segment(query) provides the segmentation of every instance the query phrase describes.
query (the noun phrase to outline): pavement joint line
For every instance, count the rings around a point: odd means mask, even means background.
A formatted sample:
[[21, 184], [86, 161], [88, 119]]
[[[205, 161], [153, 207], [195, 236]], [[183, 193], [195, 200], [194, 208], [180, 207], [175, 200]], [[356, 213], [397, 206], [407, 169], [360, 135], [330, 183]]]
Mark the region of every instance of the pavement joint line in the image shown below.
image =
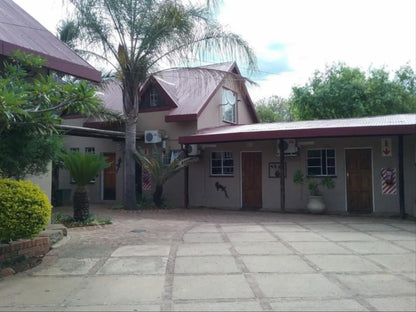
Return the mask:
[[227, 234], [219, 224], [217, 224], [217, 228], [220, 232], [223, 239], [225, 243], [228, 243], [232, 246], [229, 248], [231, 255], [232, 255], [237, 266], [243, 273], [243, 275], [254, 295], [258, 300], [261, 307], [264, 311], [271, 311], [272, 307], [270, 302], [261, 289], [258, 283], [254, 277], [249, 271], [247, 267], [241, 258], [240, 259], [241, 255], [237, 251], [234, 245], [229, 238]]

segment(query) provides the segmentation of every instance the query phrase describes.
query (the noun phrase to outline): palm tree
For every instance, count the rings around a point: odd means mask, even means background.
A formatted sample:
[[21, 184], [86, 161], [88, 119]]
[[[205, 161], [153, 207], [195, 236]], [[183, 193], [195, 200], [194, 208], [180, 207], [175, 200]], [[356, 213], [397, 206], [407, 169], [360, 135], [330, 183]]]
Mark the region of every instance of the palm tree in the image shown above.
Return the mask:
[[180, 153], [174, 160], [169, 163], [166, 162], [162, 153], [160, 153], [158, 149], [154, 149], [152, 154], [145, 154], [143, 150], [139, 148], [139, 149], [133, 152], [134, 156], [141, 165], [144, 170], [152, 176], [152, 180], [155, 184], [155, 189], [153, 195], [153, 201], [158, 208], [162, 205], [163, 186], [167, 181], [181, 170], [192, 163], [196, 161], [196, 159], [191, 157], [183, 158], [183, 153]]
[[69, 152], [61, 156], [65, 166], [69, 170], [71, 177], [75, 182], [77, 186], [73, 198], [73, 216], [76, 221], [85, 221], [89, 216], [89, 203], [88, 194], [86, 186], [91, 182], [100, 171], [110, 166], [110, 163], [107, 162], [103, 155], [88, 153], [84, 155], [74, 150], [73, 152]]
[[99, 54], [109, 62], [120, 75], [123, 98], [123, 109], [126, 122], [125, 157], [124, 203], [125, 209], [136, 209], [135, 180], [135, 164], [133, 153], [136, 149], [136, 131], [140, 97], [139, 91], [144, 82], [157, 70], [162, 61], [169, 64], [190, 61], [196, 56], [206, 56], [239, 59], [246, 61], [248, 67], [254, 69], [256, 63], [254, 54], [248, 44], [240, 36], [223, 30], [215, 18], [212, 4], [217, 1], [206, 0], [206, 5], [195, 5], [189, 2], [184, 4], [177, 0], [69, 0], [76, 8], [75, 12], [80, 29], [81, 39], [93, 49], [102, 48], [102, 53], [94, 52], [95, 57]]

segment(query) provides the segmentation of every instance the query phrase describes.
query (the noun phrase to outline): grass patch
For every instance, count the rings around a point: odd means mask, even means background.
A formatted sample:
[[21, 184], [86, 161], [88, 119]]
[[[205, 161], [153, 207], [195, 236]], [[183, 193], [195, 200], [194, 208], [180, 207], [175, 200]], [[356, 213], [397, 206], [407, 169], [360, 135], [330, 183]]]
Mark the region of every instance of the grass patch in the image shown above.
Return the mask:
[[83, 221], [76, 221], [72, 216], [58, 213], [52, 213], [51, 219], [51, 223], [54, 224], [62, 224], [69, 228], [74, 227], [94, 226], [98, 225], [102, 225], [111, 224], [111, 218], [99, 218], [92, 215], [87, 219]]

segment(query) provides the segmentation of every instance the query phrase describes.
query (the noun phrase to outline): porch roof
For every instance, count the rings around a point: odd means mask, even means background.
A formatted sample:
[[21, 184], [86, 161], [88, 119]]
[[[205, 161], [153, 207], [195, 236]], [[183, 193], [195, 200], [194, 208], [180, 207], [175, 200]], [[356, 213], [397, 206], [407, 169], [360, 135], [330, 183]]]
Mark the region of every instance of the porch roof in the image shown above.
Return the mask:
[[11, 0], [2, 0], [0, 3], [0, 55], [9, 56], [12, 51], [19, 50], [46, 58], [47, 62], [45, 67], [84, 79], [101, 82], [101, 73], [94, 68], [79, 56], [26, 12]]
[[317, 120], [289, 122], [269, 123], [225, 126], [214, 128], [204, 129], [193, 135], [178, 138], [180, 144], [212, 143], [276, 139], [301, 138], [332, 137], [359, 136], [387, 135], [408, 134], [412, 134], [416, 133], [416, 114], [401, 114], [399, 115], [392, 115], [360, 118]]

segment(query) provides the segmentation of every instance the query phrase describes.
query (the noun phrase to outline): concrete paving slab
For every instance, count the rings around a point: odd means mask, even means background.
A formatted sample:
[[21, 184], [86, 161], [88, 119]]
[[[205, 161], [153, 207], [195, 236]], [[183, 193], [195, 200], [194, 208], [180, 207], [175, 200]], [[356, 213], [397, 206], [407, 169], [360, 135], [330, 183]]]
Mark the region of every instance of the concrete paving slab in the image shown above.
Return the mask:
[[237, 266], [233, 257], [229, 256], [206, 256], [202, 257], [177, 257], [175, 263], [175, 267], [174, 272], [177, 273], [195, 274], [206, 273], [213, 273], [217, 274], [222, 273], [236, 273], [241, 271]]
[[392, 225], [395, 227], [399, 228], [403, 230], [409, 231], [415, 233], [416, 233], [416, 223], [414, 222], [409, 222], [407, 223], [393, 223]]
[[394, 275], [383, 273], [378, 274], [338, 274], [334, 275], [338, 280], [349, 288], [358, 295], [363, 296], [414, 296], [416, 292], [416, 284]]
[[236, 224], [232, 224], [230, 225], [221, 225], [221, 227], [223, 231], [228, 233], [229, 232], [264, 232], [264, 230], [261, 226], [257, 225], [243, 224], [242, 225]]
[[202, 224], [196, 226], [187, 232], [190, 233], [200, 232], [205, 233], [217, 233], [219, 230], [215, 224]]
[[127, 246], [123, 246], [116, 249], [111, 255], [111, 257], [117, 257], [150, 256], [168, 256], [170, 251], [170, 245], [131, 245]]
[[416, 252], [416, 240], [414, 241], [408, 240], [406, 241], [394, 241], [393, 243], [412, 251]]
[[357, 223], [349, 225], [354, 229], [365, 232], [377, 232], [394, 231], [398, 231], [399, 229], [390, 225], [377, 223]]
[[329, 272], [381, 272], [383, 269], [360, 256], [354, 255], [307, 255], [306, 258], [318, 266], [322, 271]]
[[293, 254], [293, 251], [284, 245], [280, 242], [260, 242], [262, 243], [256, 242], [235, 242], [234, 245], [235, 250], [240, 254], [244, 255], [259, 254], [257, 255], [289, 254]]
[[272, 225], [265, 225], [265, 227], [269, 230], [273, 232], [300, 232], [309, 231], [306, 228], [296, 224], [274, 224]]
[[351, 251], [348, 250], [344, 248], [333, 242], [289, 242], [290, 245], [294, 247], [297, 251], [303, 254], [351, 254]]
[[370, 298], [366, 298], [367, 301], [379, 311], [416, 311], [416, 294], [415, 296], [402, 297], [402, 296], [398, 297]]
[[26, 306], [18, 305], [17, 306], [9, 307], [0, 307], [0, 311], [15, 312], [13, 311], [20, 312], [26, 311], [39, 312], [43, 312], [45, 311], [56, 312], [67, 311], [65, 310], [66, 308], [65, 307], [53, 306], [43, 306], [35, 305], [37, 306], [31, 305]]
[[107, 260], [97, 273], [107, 275], [111, 274], [115, 275], [134, 274], [165, 274], [168, 257], [124, 257], [122, 258], [111, 258]]
[[173, 311], [262, 311], [261, 305], [255, 300], [251, 300], [249, 301], [241, 299], [233, 302], [203, 302], [181, 303], [175, 303]]
[[338, 242], [345, 241], [376, 241], [379, 239], [365, 233], [355, 232], [328, 232], [326, 233], [324, 232], [321, 234], [329, 240]]
[[220, 243], [224, 242], [220, 233], [188, 233], [184, 235], [184, 242], [189, 243], [214, 243], [216, 242]]
[[312, 267], [307, 264], [301, 257], [294, 255], [283, 255], [263, 256], [259, 256], [255, 255], [253, 256], [242, 256], [241, 258], [247, 267], [250, 272], [257, 273], [275, 272], [288, 273], [314, 273], [315, 271]]
[[77, 289], [74, 293], [65, 300], [66, 306], [80, 306], [103, 305], [125, 305], [126, 303], [133, 304], [143, 304], [147, 301], [158, 301], [162, 298], [165, 276], [131, 276], [94, 276], [87, 279], [83, 282], [82, 286]]
[[388, 268], [394, 272], [416, 272], [416, 256], [413, 252], [408, 254], [384, 255], [369, 255], [365, 256], [365, 257], [374, 261]]
[[88, 259], [65, 258], [59, 258], [56, 262], [51, 265], [41, 265], [33, 270], [33, 275], [49, 275], [54, 276], [65, 275], [83, 275], [87, 274], [92, 267], [100, 260], [98, 259], [94, 259], [86, 258]]
[[271, 304], [273, 311], [369, 311], [365, 307], [355, 300], [351, 299], [338, 299], [334, 300], [303, 300], [281, 301], [272, 301]]
[[327, 239], [315, 233], [309, 232], [280, 232], [282, 233], [277, 233], [277, 234], [281, 239], [289, 242], [300, 241], [328, 241]]
[[115, 248], [109, 245], [103, 244], [95, 245], [97, 244], [76, 244], [71, 242], [67, 247], [71, 248], [61, 248], [58, 250], [53, 250], [48, 254], [59, 254], [60, 257], [65, 258], [77, 258], [81, 259], [86, 258], [100, 258], [107, 257], [111, 255]]
[[230, 248], [232, 244], [226, 243], [222, 243], [206, 244], [208, 243], [200, 244], [194, 243], [192, 244], [185, 244], [179, 245], [176, 255], [179, 256], [191, 256], [214, 255], [231, 255]]
[[173, 299], [228, 299], [250, 298], [254, 299], [254, 294], [251, 290], [246, 280], [242, 274], [234, 275], [202, 275], [180, 276], [175, 276], [173, 286]]
[[401, 247], [395, 245], [391, 243], [384, 241], [378, 241], [366, 242], [360, 241], [362, 242], [339, 242], [340, 245], [350, 249], [357, 253], [362, 254], [396, 254], [409, 253], [409, 251]]
[[390, 232], [374, 232], [371, 234], [378, 238], [385, 239], [383, 240], [400, 241], [407, 240], [412, 241], [416, 241], [416, 238], [415, 233], [410, 232], [406, 231], [394, 231]]
[[13, 307], [19, 305], [41, 305], [45, 306], [50, 305], [60, 306], [73, 290], [79, 288], [84, 281], [82, 277], [47, 277], [39, 276], [33, 277], [23, 275], [19, 275], [0, 280], [0, 307]]
[[236, 242], [262, 242], [273, 241], [277, 241], [277, 239], [270, 234], [266, 232], [260, 232], [262, 233], [256, 232], [251, 232], [243, 233], [245, 232], [242, 232], [238, 233], [228, 233], [226, 234], [231, 242], [235, 243]]
[[310, 230], [317, 232], [352, 232], [355, 230], [347, 226], [337, 223], [333, 224], [307, 224], [304, 226]]
[[321, 274], [294, 274], [262, 273], [260, 274], [253, 274], [261, 289], [266, 296], [272, 298], [321, 298], [338, 298], [346, 296], [343, 290], [334, 283], [330, 281]]
[[72, 305], [65, 308], [64, 312], [81, 311], [86, 311], [84, 312], [93, 311], [99, 312], [102, 311], [110, 311], [114, 312], [115, 311], [119, 312], [140, 311], [160, 311], [160, 305], [156, 304], [138, 304], [134, 305], [96, 305], [76, 306]]

